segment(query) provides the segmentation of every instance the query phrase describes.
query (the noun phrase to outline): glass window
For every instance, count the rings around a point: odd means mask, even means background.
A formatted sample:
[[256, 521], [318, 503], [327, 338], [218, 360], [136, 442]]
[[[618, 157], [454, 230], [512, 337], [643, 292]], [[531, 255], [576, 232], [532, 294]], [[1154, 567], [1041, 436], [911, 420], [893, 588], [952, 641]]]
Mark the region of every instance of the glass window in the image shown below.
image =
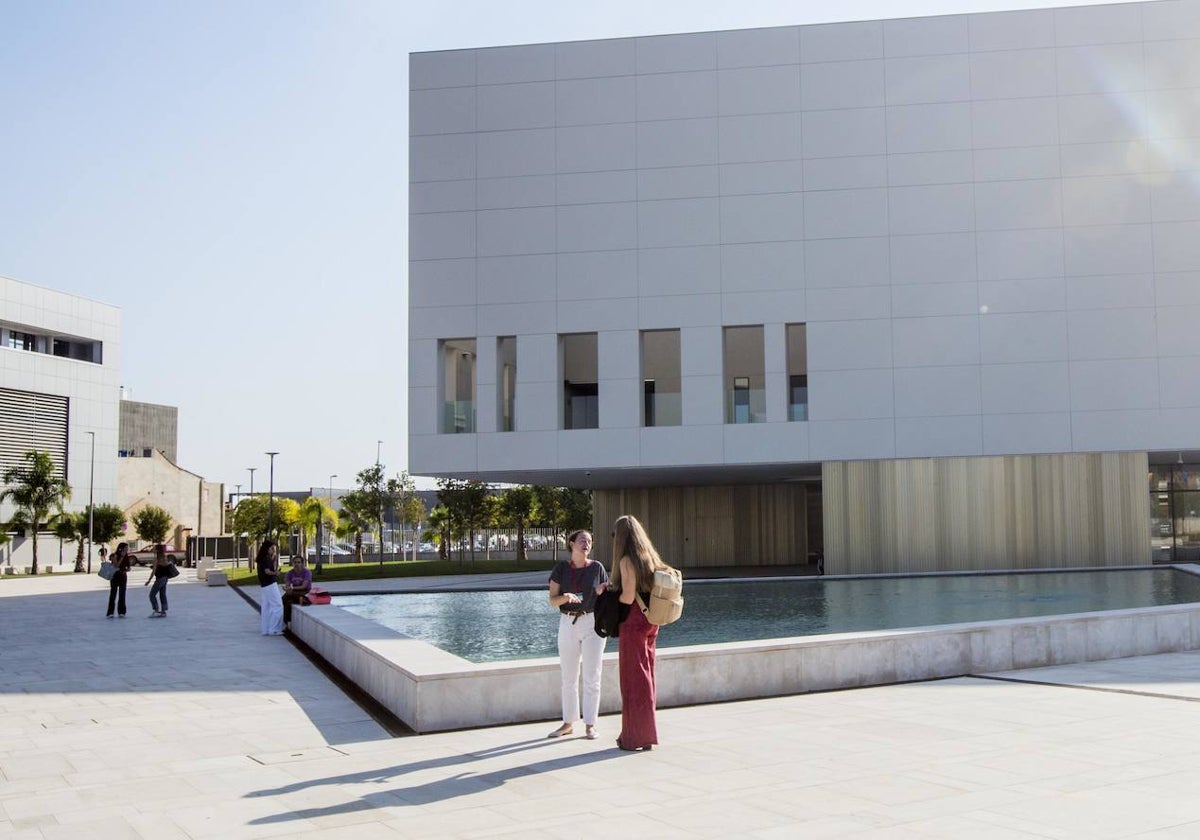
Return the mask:
[[11, 348], [32, 351], [36, 349], [36, 340], [34, 335], [16, 330], [10, 330], [8, 334], [8, 346]]
[[740, 326], [724, 328], [724, 379], [725, 383], [726, 422], [735, 424], [765, 422], [765, 374], [763, 332], [762, 326]]
[[656, 330], [641, 332], [641, 365], [643, 385], [643, 426], [681, 426], [681, 383], [680, 330]]
[[472, 433], [476, 430], [475, 402], [474, 398], [476, 379], [476, 339], [449, 339], [440, 342], [442, 419], [440, 432], [449, 434]]
[[807, 361], [806, 338], [806, 324], [787, 324], [786, 328], [789, 421], [806, 421], [808, 416]]
[[561, 362], [563, 374], [563, 406], [562, 429], [579, 429], [598, 428], [598, 349], [596, 332], [560, 335]]
[[1152, 557], [1155, 562], [1172, 563], [1200, 563], [1200, 464], [1181, 463], [1151, 465], [1148, 477], [1150, 533]]
[[506, 336], [497, 338], [497, 376], [498, 398], [498, 430], [504, 432], [515, 431], [516, 344], [516, 337]]

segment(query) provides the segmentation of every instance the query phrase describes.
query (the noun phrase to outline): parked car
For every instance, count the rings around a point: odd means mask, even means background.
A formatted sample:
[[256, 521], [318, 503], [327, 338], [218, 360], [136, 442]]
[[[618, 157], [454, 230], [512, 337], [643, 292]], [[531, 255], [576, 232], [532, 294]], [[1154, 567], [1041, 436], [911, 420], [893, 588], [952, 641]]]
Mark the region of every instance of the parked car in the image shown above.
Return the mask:
[[[130, 553], [131, 563], [138, 566], [145, 566], [153, 564], [156, 556], [154, 544]], [[164, 545], [168, 557], [178, 566], [186, 566], [186, 556], [184, 551], [178, 549], [170, 543]]]
[[[353, 553], [335, 544], [328, 546], [322, 548], [322, 557], [344, 556]], [[316, 545], [307, 547], [307, 555], [310, 560], [316, 557], [317, 553]]]

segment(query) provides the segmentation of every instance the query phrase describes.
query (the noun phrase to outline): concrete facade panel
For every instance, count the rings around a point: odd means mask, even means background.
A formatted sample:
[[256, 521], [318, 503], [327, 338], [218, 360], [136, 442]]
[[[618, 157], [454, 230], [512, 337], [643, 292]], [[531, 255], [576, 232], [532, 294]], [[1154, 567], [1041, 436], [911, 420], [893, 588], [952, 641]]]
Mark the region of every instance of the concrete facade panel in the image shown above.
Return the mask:
[[[786, 461], [1076, 452], [1106, 447], [1200, 449], [1200, 434], [1185, 424], [1197, 404], [1192, 339], [1200, 298], [1200, 194], [1193, 170], [1200, 151], [1200, 13], [1195, 4], [1164, 2], [958, 15], [419, 54], [410, 57], [410, 340], [423, 355], [445, 338], [518, 337], [518, 428], [553, 433], [553, 455], [539, 461], [548, 472], [616, 468], [760, 465], [787, 442]], [[640, 421], [638, 331], [680, 329], [683, 425], [611, 439], [611, 453], [562, 446], [558, 333], [595, 331], [625, 348], [608, 359], [600, 376], [602, 430], [635, 429]], [[727, 428], [722, 325], [763, 326], [768, 350], [764, 423]], [[480, 432], [478, 452], [446, 444], [447, 463], [517, 463], [484, 448], [504, 448], [507, 435]], [[791, 373], [808, 375], [807, 421], [786, 422]], [[413, 364], [410, 399], [436, 399], [436, 370]], [[786, 348], [783, 324], [807, 324], [804, 348]], [[429, 433], [437, 413], [414, 411], [414, 440]]]

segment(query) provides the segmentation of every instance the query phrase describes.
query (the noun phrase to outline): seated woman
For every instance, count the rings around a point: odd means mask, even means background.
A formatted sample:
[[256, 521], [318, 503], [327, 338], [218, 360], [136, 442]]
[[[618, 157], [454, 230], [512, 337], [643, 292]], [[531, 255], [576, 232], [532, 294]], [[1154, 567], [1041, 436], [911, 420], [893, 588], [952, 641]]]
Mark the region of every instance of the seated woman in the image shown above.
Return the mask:
[[300, 604], [311, 589], [312, 583], [311, 571], [307, 569], [306, 561], [302, 556], [293, 555], [291, 559], [291, 567], [285, 576], [283, 597], [284, 621], [285, 625], [290, 623], [292, 607], [293, 604]]

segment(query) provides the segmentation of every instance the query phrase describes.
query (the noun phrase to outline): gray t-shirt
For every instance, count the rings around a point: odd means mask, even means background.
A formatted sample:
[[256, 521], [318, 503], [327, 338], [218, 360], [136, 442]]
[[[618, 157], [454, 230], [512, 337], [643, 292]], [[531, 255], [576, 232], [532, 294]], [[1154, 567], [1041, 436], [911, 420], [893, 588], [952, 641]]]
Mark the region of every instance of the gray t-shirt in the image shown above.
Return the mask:
[[558, 583], [561, 593], [571, 593], [580, 595], [583, 601], [579, 604], [564, 604], [559, 607], [561, 613], [592, 612], [595, 604], [597, 587], [608, 583], [609, 579], [607, 571], [602, 564], [594, 560], [589, 562], [583, 568], [576, 568], [569, 559], [555, 564], [550, 574], [549, 581]]

